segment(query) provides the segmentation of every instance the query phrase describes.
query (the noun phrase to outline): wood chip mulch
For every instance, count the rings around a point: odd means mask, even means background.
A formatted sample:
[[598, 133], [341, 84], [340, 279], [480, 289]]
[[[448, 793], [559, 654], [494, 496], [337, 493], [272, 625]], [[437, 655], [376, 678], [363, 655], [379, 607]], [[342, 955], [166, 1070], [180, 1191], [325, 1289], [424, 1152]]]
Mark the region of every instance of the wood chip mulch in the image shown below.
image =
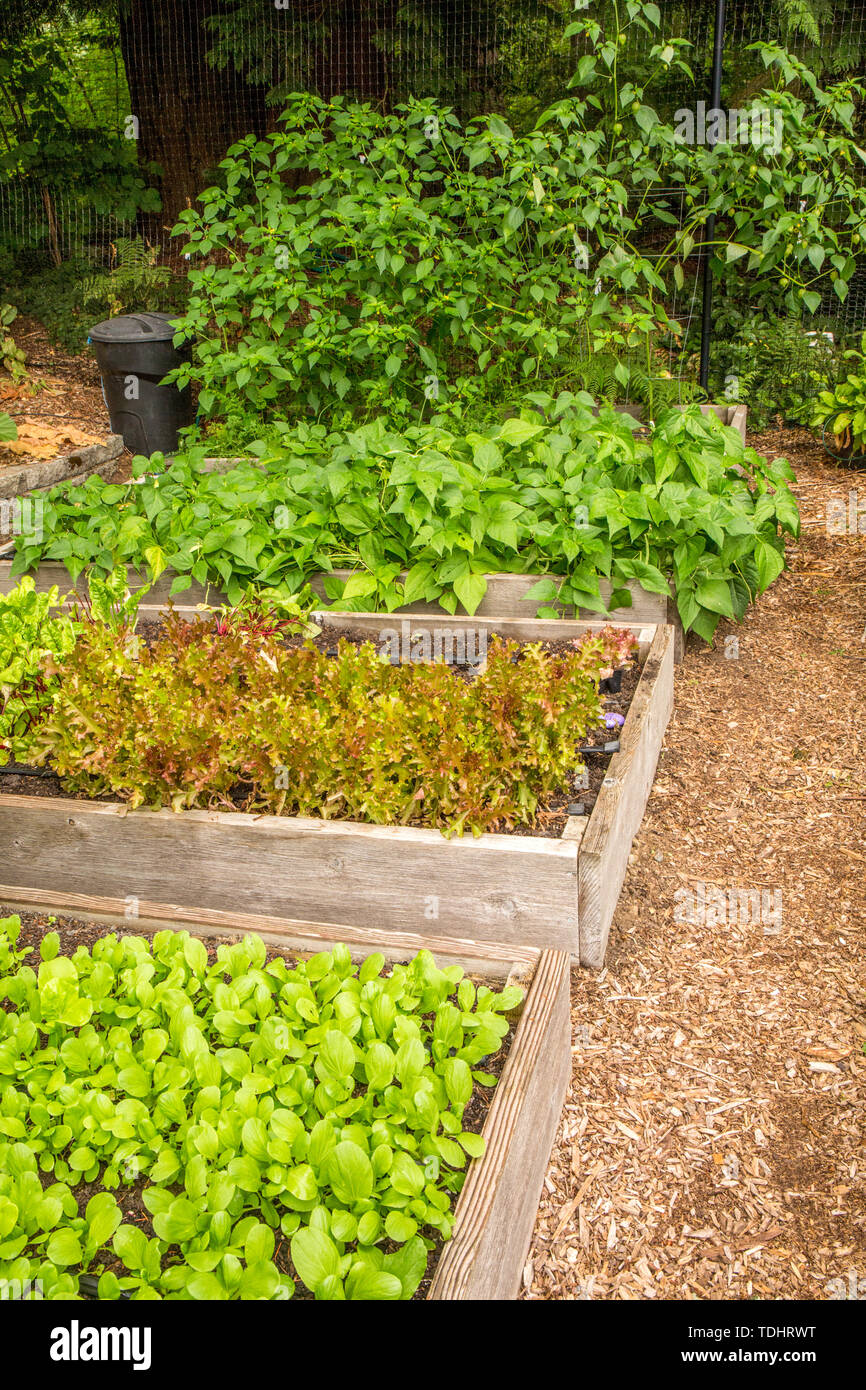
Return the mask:
[[[863, 1122], [866, 1081], [863, 945], [866, 898], [866, 534], [827, 534], [827, 502], [856, 493], [866, 533], [866, 472], [839, 468], [806, 431], [785, 430], [749, 440], [763, 452], [787, 457], [797, 472], [803, 536], [788, 547], [790, 567], [738, 626], [722, 623], [711, 650], [693, 639], [676, 677], [675, 711], [618, 908], [604, 973], [573, 972], [573, 1075], [523, 1278], [527, 1299], [823, 1299], [842, 1296], [866, 1277]], [[765, 907], [713, 896], [713, 890], [766, 890]], [[701, 913], [697, 896], [701, 883], [709, 907]]]
[[[60, 431], [70, 427], [85, 434], [94, 442], [104, 442], [112, 431], [101, 388], [100, 377], [92, 347], [77, 356], [51, 344], [44, 327], [34, 319], [22, 315], [14, 321], [11, 331], [17, 345], [26, 355], [27, 379], [22, 388], [2, 401], [0, 405], [19, 425], [42, 426]], [[124, 450], [109, 481], [128, 481], [131, 476], [131, 454]], [[18, 456], [13, 460], [17, 465], [40, 460]], [[57, 453], [62, 452], [60, 438]], [[1, 380], [8, 384], [8, 377]]]

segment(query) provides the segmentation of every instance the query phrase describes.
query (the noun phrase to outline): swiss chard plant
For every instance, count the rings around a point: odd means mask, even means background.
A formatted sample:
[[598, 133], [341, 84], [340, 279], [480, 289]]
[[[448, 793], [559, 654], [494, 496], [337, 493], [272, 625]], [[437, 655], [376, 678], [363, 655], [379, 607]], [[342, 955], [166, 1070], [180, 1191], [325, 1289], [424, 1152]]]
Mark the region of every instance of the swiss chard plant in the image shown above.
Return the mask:
[[[55, 931], [45, 936], [33, 965], [19, 947], [20, 921], [0, 921], [0, 1272], [5, 1287], [35, 1287], [47, 1299], [79, 1298], [81, 1274], [96, 1276], [101, 1299], [286, 1300], [299, 1288], [323, 1300], [399, 1300], [413, 1297], [438, 1243], [451, 1237], [454, 1204], [470, 1158], [482, 1156], [485, 1142], [468, 1121], [467, 1108], [476, 1091], [496, 1084], [482, 1063], [500, 1050], [523, 992], [477, 985], [458, 967], [439, 969], [428, 951], [387, 971], [381, 954], [354, 965], [345, 945], [296, 962], [269, 958], [263, 941], [251, 935], [213, 952], [186, 932], [161, 931], [152, 938], [108, 935], [66, 956]], [[125, 1222], [117, 1195], [140, 1192], [148, 1223]]]
[[343, 641], [334, 659], [309, 644], [288, 649], [260, 624], [188, 623], [172, 617], [152, 647], [120, 643], [110, 630], [97, 624], [84, 630], [61, 666], [52, 706], [28, 740], [27, 759], [36, 764], [49, 761], [69, 789], [124, 796], [132, 806], [233, 807], [238, 804], [275, 813], [358, 819], [383, 824], [421, 824], [460, 834], [532, 823], [540, 797], [566, 786], [587, 730], [600, 722], [598, 679], [623, 657], [618, 633], [587, 637], [567, 656], [550, 655], [538, 644], [520, 648], [492, 639], [482, 671], [469, 683], [446, 661], [393, 666], [370, 642], [358, 648]]
[[824, 438], [830, 433], [834, 438], [836, 447], [844, 455], [862, 458], [866, 453], [866, 334], [863, 334], [860, 351], [848, 350], [843, 353], [842, 377], [833, 388], [820, 391], [813, 402], [810, 422], [813, 428], [820, 429]]
[[476, 611], [487, 589], [485, 574], [497, 571], [545, 576], [533, 592], [543, 616], [554, 615], [558, 603], [600, 612], [631, 604], [630, 582], [664, 596], [674, 587], [683, 624], [709, 641], [720, 618], [741, 618], [747, 606], [784, 569], [784, 533], [797, 534], [800, 516], [787, 482], [794, 476], [783, 459], [769, 464], [713, 416], [703, 417], [697, 407], [664, 413], [648, 433], [627, 416], [606, 408], [596, 416], [589, 396], [530, 394], [519, 414], [488, 430], [456, 435], [444, 425], [428, 424], [393, 433], [383, 422], [329, 434], [325, 426], [299, 426], [278, 444], [253, 446], [258, 459], [223, 474], [204, 471], [200, 450], [175, 459], [170, 468], [155, 455], [138, 483], [110, 485], [92, 477], [79, 488], [52, 491], [44, 505], [43, 536], [20, 539], [12, 573], [23, 573], [43, 559], [62, 561], [75, 579], [87, 567], [99, 574], [128, 563], [158, 576], [167, 567], [177, 572], [170, 591], [179, 595], [195, 581], [224, 590], [235, 605], [252, 585], [296, 594], [316, 574], [341, 568], [353, 571], [348, 581], [331, 574], [324, 580], [328, 600], [344, 608], [393, 610], [410, 601], [436, 601], [449, 612]]
[[19, 758], [23, 739], [27, 733], [44, 715], [51, 705], [54, 681], [48, 669], [48, 663], [60, 660], [72, 650], [76, 639], [76, 627], [70, 616], [56, 613], [60, 590], [56, 587], [45, 593], [36, 593], [33, 579], [26, 577], [8, 594], [0, 596], [0, 763]]

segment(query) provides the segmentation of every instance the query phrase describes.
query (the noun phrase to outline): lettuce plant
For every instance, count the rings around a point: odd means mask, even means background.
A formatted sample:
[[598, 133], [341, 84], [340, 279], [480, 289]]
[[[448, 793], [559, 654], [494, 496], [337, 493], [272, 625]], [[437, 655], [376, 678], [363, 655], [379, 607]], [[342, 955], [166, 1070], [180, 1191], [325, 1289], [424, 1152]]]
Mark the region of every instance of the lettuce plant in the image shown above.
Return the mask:
[[274, 633], [221, 622], [187, 624], [172, 616], [152, 648], [120, 643], [110, 630], [97, 624], [85, 630], [62, 664], [53, 707], [28, 742], [27, 759], [38, 764], [49, 760], [70, 790], [122, 795], [133, 806], [233, 806], [243, 785], [248, 807], [277, 813], [358, 819], [383, 824], [421, 824], [460, 834], [531, 823], [540, 797], [565, 785], [585, 734], [601, 717], [597, 687], [601, 674], [622, 661], [621, 635], [587, 637], [568, 655], [550, 655], [538, 644], [523, 647], [493, 639], [484, 669], [470, 684], [444, 662], [391, 666], [369, 642], [358, 648], [343, 641], [334, 660], [309, 644], [286, 650]]
[[[185, 932], [161, 931], [152, 938], [106, 936], [69, 956], [60, 953], [57, 933], [44, 937], [36, 969], [15, 946], [21, 922], [11, 917], [0, 926], [0, 1278], [39, 1279], [45, 1298], [75, 1298], [82, 1272], [97, 1276], [100, 1298], [227, 1300], [291, 1298], [299, 1282], [318, 1299], [400, 1299], [412, 1297], [426, 1271], [431, 1250], [453, 1230], [453, 1207], [469, 1158], [482, 1155], [485, 1141], [463, 1123], [475, 1087], [495, 1084], [481, 1062], [500, 1049], [522, 992], [474, 984], [457, 966], [439, 970], [428, 951], [387, 971], [379, 954], [355, 966], [345, 945], [294, 963], [272, 959], [256, 936], [217, 946], [213, 961], [203, 943]], [[114, 1192], [140, 1181], [153, 1234], [123, 1220]], [[82, 1183], [98, 1186], [81, 1215], [76, 1194]]]

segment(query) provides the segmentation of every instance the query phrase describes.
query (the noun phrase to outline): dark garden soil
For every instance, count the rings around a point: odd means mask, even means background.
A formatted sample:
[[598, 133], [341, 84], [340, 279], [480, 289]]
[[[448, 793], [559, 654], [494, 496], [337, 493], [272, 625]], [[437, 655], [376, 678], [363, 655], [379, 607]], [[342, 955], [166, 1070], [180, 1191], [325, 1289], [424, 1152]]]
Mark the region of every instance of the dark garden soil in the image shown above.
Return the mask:
[[[722, 622], [711, 649], [692, 637], [676, 674], [674, 713], [615, 916], [605, 971], [573, 973], [573, 1076], [526, 1267], [524, 1297], [532, 1299], [827, 1299], [866, 1274], [866, 1189], [864, 1185], [866, 842], [866, 474], [834, 465], [808, 431], [777, 430], [749, 440], [762, 453], [789, 458], [803, 520], [802, 537], [788, 544], [789, 568], [737, 625]], [[698, 886], [780, 891], [781, 922], [677, 920], [677, 894]], [[854, 490], [865, 530], [827, 532], [827, 503], [846, 501]]]
[[[585, 774], [575, 771], [572, 785], [548, 796], [539, 806], [534, 820], [527, 825], [501, 829], [500, 833], [534, 837], [560, 838], [570, 815], [590, 815], [612, 757], [618, 746], [620, 728], [600, 728], [588, 732], [583, 748], [594, 750], [583, 755]], [[0, 795], [9, 794], [110, 802], [121, 799], [111, 793], [93, 797], [84, 792], [65, 791], [60, 778], [47, 769], [40, 769], [38, 773], [19, 771], [17, 764], [4, 771], [0, 767]], [[621, 689], [615, 693], [602, 693], [602, 711], [625, 718], [641, 676], [637, 662], [621, 671]], [[335, 656], [341, 639], [358, 646], [370, 641], [370, 634], [359, 629], [342, 630], [326, 624], [313, 640], [320, 650]], [[215, 804], [213, 809], [226, 811], [247, 809], [252, 788], [245, 784], [233, 792], [233, 805]], [[137, 632], [151, 646], [162, 628], [161, 623], [149, 620], [139, 624]], [[549, 654], [564, 655], [573, 650], [572, 642], [563, 639], [540, 643]], [[462, 680], [471, 681], [475, 674], [472, 667], [452, 667]], [[303, 637], [292, 637], [285, 640], [287, 650], [302, 644]]]
[[[133, 921], [116, 929], [74, 918], [49, 914], [19, 912], [22, 928], [15, 949], [30, 948], [37, 952], [44, 935], [56, 931], [60, 937], [60, 954], [73, 955], [81, 946], [90, 952], [95, 942], [108, 935], [152, 935]], [[149, 1184], [145, 1177], [129, 1182], [123, 1181], [113, 1191], [125, 1221], [139, 1226], [150, 1240], [155, 1236], [150, 1215], [143, 1202], [143, 1194]], [[481, 1134], [496, 1089], [476, 1084], [463, 1116], [463, 1128], [471, 1133]], [[279, 1269], [296, 1280], [296, 1300], [311, 1300], [312, 1296], [297, 1279], [291, 1263], [288, 1239], [278, 1232], [274, 1261]], [[428, 1232], [433, 1241], [428, 1260], [428, 1272], [415, 1294], [416, 1301], [426, 1299], [445, 1242], [434, 1232]], [[483, 1070], [497, 1078], [501, 1076], [516, 1029], [512, 1025], [498, 1052], [484, 1059]], [[72, 1188], [82, 1216], [90, 1199], [104, 1188], [98, 1180], [91, 1183], [83, 1182]], [[216, 960], [218, 946], [238, 941], [238, 936], [225, 935], [204, 938], [209, 964]], [[267, 944], [266, 964], [278, 957], [291, 964], [298, 962], [298, 953]], [[122, 1278], [126, 1271], [110, 1250], [100, 1255], [104, 1268]], [[384, 1253], [397, 1249], [396, 1244], [386, 1240], [380, 1244]], [[10, 915], [11, 909], [0, 903], [0, 918]], [[46, 1186], [53, 1182], [53, 1174], [42, 1174]], [[169, 1189], [181, 1196], [182, 1184]], [[476, 984], [486, 982], [472, 976]], [[180, 1253], [173, 1248], [170, 1255], [176, 1256]]]

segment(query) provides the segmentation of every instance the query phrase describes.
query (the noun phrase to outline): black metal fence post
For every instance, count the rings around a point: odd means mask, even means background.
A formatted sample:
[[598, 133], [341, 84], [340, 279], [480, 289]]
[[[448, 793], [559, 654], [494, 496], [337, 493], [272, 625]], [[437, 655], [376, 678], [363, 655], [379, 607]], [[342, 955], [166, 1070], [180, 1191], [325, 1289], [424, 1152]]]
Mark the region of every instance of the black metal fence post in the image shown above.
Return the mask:
[[[711, 265], [711, 244], [715, 238], [715, 214], [710, 214], [705, 227], [703, 261], [703, 292], [699, 381], [702, 389], [708, 390], [709, 360], [711, 337], [711, 322], [713, 289]], [[726, 0], [716, 0], [711, 99], [711, 109], [716, 110], [720, 108], [726, 5]], [[715, 137], [709, 143], [716, 144]]]

